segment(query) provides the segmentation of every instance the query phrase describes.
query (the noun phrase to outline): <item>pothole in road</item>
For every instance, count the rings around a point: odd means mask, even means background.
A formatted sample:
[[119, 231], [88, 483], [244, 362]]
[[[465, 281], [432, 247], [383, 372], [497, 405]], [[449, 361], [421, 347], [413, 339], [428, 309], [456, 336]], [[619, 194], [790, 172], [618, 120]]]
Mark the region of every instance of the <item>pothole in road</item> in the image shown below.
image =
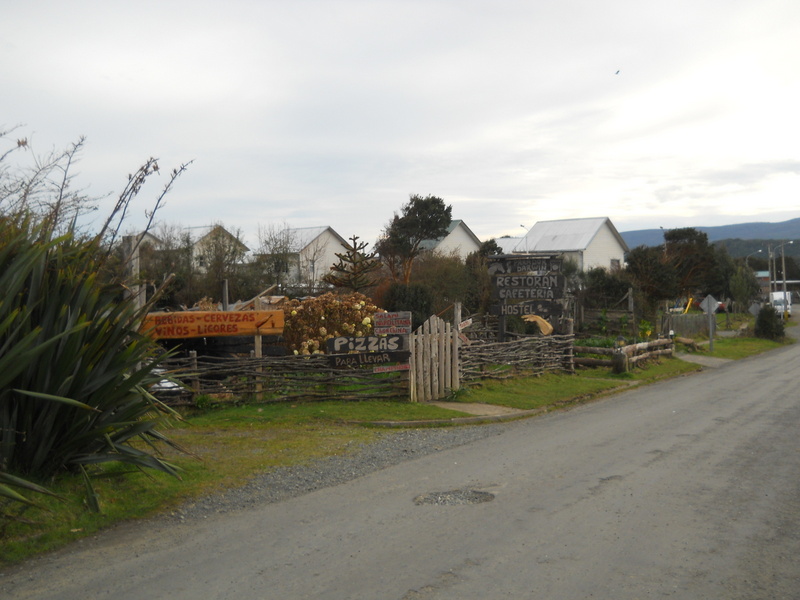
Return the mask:
[[444, 506], [476, 504], [488, 502], [494, 499], [494, 494], [488, 492], [466, 489], [464, 490], [456, 490], [441, 492], [435, 492], [421, 495], [414, 498], [415, 505], [440, 505]]

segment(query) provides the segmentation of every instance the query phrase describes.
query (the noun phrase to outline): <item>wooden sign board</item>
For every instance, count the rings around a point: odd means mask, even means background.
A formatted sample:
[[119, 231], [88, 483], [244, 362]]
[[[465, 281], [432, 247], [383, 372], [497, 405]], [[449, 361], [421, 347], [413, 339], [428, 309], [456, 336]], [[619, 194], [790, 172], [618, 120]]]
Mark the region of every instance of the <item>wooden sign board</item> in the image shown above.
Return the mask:
[[407, 341], [408, 337], [404, 335], [391, 335], [387, 336], [344, 337], [338, 337], [327, 340], [327, 347], [328, 353], [369, 352], [402, 351], [407, 349]]
[[563, 298], [566, 281], [565, 277], [560, 274], [536, 275], [518, 274], [520, 275], [498, 275], [493, 278], [493, 295], [501, 300], [551, 300]]
[[541, 274], [550, 274], [561, 273], [563, 269], [563, 259], [550, 256], [520, 255], [501, 255], [491, 257], [489, 263], [489, 271], [490, 275], [508, 274], [517, 273]]
[[201, 337], [248, 336], [259, 335], [273, 335], [283, 333], [284, 323], [284, 311], [182, 311], [180, 312], [158, 312], [148, 313], [139, 331], [155, 339], [177, 339]]
[[512, 304], [499, 304], [491, 306], [491, 313], [498, 316], [515, 316], [536, 315], [544, 317], [557, 316], [563, 312], [563, 308], [559, 303], [545, 300], [541, 301], [531, 301]]
[[373, 315], [374, 327], [374, 333], [377, 335], [390, 335], [394, 334], [407, 335], [411, 333], [412, 325], [412, 317], [410, 311], [399, 311], [395, 312], [376, 313]]
[[[410, 357], [410, 352], [406, 351], [398, 352], [375, 352], [352, 354], [333, 354], [327, 355], [330, 365], [335, 368], [354, 368], [366, 366], [380, 367], [381, 366], [389, 366], [389, 363], [407, 362]], [[392, 369], [395, 370], [406, 370], [404, 368]]]
[[376, 366], [373, 369], [373, 373], [382, 373], [404, 371], [410, 371], [410, 363], [406, 362], [407, 363], [402, 363], [386, 365]]

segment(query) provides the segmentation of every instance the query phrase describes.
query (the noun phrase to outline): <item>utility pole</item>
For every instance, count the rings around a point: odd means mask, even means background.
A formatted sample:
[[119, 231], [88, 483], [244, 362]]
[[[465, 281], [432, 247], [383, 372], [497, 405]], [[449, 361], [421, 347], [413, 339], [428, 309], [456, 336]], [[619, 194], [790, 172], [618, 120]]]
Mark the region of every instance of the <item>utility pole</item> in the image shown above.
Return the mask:
[[783, 315], [784, 319], [788, 318], [788, 313], [787, 282], [786, 277], [785, 256], [785, 252], [784, 247], [786, 243], [791, 244], [793, 243], [793, 239], [781, 245], [782, 263], [783, 287]]

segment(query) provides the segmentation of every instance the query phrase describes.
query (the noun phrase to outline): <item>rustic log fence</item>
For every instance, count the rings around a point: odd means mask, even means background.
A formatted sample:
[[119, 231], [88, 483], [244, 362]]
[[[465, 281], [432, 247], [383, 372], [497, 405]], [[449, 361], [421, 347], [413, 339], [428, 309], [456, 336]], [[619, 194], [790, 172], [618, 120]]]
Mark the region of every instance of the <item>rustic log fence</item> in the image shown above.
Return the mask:
[[461, 356], [462, 382], [472, 382], [482, 379], [504, 379], [513, 377], [522, 373], [538, 375], [551, 371], [574, 372], [572, 347], [574, 339], [574, 335], [552, 335], [548, 336], [527, 336], [505, 342], [473, 342], [461, 348]]
[[584, 366], [599, 366], [610, 367], [619, 373], [628, 371], [633, 367], [646, 360], [661, 356], [671, 356], [674, 351], [674, 343], [672, 339], [666, 338], [663, 339], [612, 348], [591, 347], [574, 345], [574, 353], [579, 354], [594, 354], [610, 358], [574, 357], [574, 364]]
[[[574, 335], [524, 336], [505, 342], [471, 340], [458, 332], [457, 327], [437, 317], [432, 317], [409, 337], [410, 370], [375, 373], [369, 368], [332, 368], [327, 355], [296, 356], [236, 357], [199, 357], [192, 352], [188, 358], [172, 358], [165, 362], [168, 375], [184, 384], [185, 388], [160, 390], [156, 393], [172, 405], [195, 404], [198, 398], [205, 397], [212, 402], [280, 402], [331, 399], [350, 401], [381, 399], [407, 400], [425, 402], [443, 398], [460, 388], [483, 379], [506, 379], [521, 375], [539, 375], [549, 372], [574, 372], [575, 365], [606, 366], [622, 371], [653, 357], [673, 354], [673, 340], [665, 339], [626, 346], [617, 349], [574, 346]], [[596, 357], [575, 357], [576, 353], [591, 354]]]
[[408, 376], [404, 372], [374, 374], [370, 369], [349, 369], [331, 368], [326, 355], [297, 356], [290, 355], [275, 357], [202, 357], [174, 358], [166, 361], [167, 375], [185, 384], [185, 390], [178, 392], [171, 389], [169, 394], [156, 393], [171, 405], [194, 404], [198, 397], [207, 397], [214, 402], [241, 400], [256, 402], [279, 402], [330, 399], [349, 401], [381, 399], [403, 399], [408, 397]]

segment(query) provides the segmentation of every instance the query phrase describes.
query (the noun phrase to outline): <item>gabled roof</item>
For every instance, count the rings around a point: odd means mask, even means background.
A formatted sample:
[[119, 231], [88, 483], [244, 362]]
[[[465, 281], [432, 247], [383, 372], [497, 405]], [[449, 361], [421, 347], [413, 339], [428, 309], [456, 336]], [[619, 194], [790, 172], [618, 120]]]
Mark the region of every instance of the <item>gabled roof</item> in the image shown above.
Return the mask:
[[325, 232], [329, 230], [338, 241], [345, 247], [348, 242], [329, 226], [317, 226], [315, 227], [293, 228], [288, 229], [289, 238], [292, 245], [292, 252], [300, 252], [310, 245]]
[[458, 227], [461, 226], [470, 238], [474, 241], [477, 246], [481, 246], [481, 241], [462, 220], [458, 219], [456, 220], [451, 220], [451, 222], [447, 229], [447, 233], [443, 236], [434, 240], [423, 240], [420, 244], [420, 249], [427, 250], [433, 250]]
[[608, 217], [598, 217], [545, 221], [537, 222], [516, 246], [515, 251], [538, 252], [558, 252], [581, 251], [586, 250], [602, 227], [606, 224], [625, 252], [629, 250], [625, 242]]
[[499, 238], [493, 238], [501, 250], [501, 254], [511, 254], [522, 239], [522, 237], [503, 237]]
[[225, 237], [232, 242], [236, 243], [243, 252], [248, 252], [249, 248], [239, 239], [228, 231], [221, 225], [212, 225], [214, 226], [202, 227], [197, 227], [192, 229], [200, 229], [205, 231], [201, 236], [194, 241], [194, 246], [199, 247], [203, 245], [205, 240], [215, 235], [220, 235]]

